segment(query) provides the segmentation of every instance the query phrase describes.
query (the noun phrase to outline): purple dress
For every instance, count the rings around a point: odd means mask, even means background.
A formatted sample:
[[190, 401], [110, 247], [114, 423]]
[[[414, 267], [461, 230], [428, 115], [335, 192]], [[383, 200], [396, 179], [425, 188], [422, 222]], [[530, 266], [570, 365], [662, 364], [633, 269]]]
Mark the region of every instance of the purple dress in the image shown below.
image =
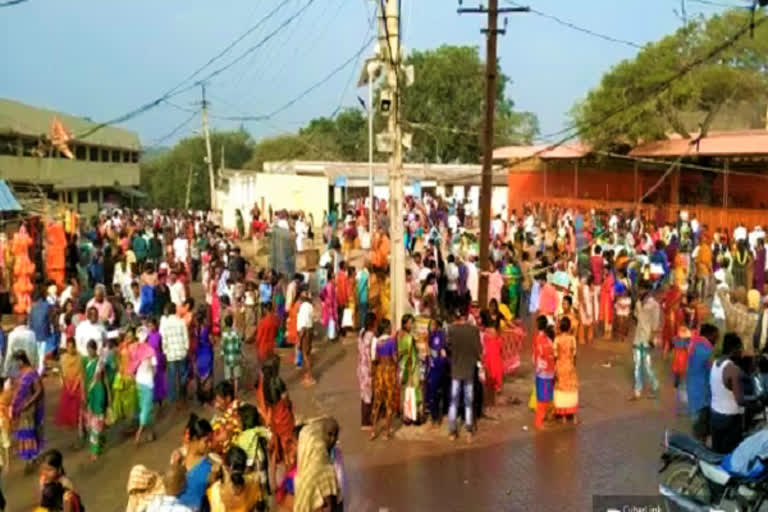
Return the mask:
[[762, 297], [764, 293], [765, 279], [766, 251], [764, 247], [756, 250], [756, 253], [754, 263], [754, 281], [755, 287]]
[[202, 381], [211, 375], [213, 368], [213, 347], [210, 338], [210, 331], [207, 326], [203, 326], [199, 332], [199, 337], [195, 354], [195, 362], [197, 374]]
[[153, 398], [155, 402], [159, 402], [165, 399], [168, 393], [168, 387], [166, 373], [166, 362], [162, 346], [162, 339], [159, 331], [151, 331], [147, 337], [147, 343], [154, 349], [158, 364], [154, 378]]

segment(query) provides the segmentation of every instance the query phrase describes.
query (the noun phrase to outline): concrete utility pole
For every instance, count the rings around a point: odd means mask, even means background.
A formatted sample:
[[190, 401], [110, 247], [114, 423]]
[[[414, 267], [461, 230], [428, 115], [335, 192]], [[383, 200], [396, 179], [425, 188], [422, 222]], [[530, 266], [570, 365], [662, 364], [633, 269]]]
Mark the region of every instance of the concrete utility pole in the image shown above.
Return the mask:
[[391, 321], [394, 326], [398, 326], [406, 308], [405, 273], [405, 259], [403, 213], [404, 191], [402, 137], [400, 121], [400, 95], [399, 70], [401, 63], [399, 5], [401, 0], [380, 0], [386, 6], [380, 11], [379, 38], [385, 41], [380, 45], [384, 54], [386, 72], [387, 88], [391, 96], [390, 100], [388, 124], [392, 151], [389, 161], [389, 215], [391, 248], [390, 263]]
[[505, 29], [498, 29], [498, 13], [529, 12], [529, 7], [498, 8], [498, 0], [489, 0], [488, 9], [482, 6], [475, 8], [459, 8], [457, 13], [476, 13], [487, 14], [488, 20], [487, 28], [482, 30], [486, 35], [486, 82], [485, 119], [481, 142], [483, 150], [483, 159], [481, 189], [480, 194], [480, 232], [479, 255], [480, 267], [479, 294], [478, 298], [480, 306], [484, 308], [487, 303], [488, 279], [489, 275], [486, 271], [489, 259], [490, 233], [490, 223], [492, 192], [492, 174], [495, 108], [497, 80], [497, 34], [505, 34]]
[[188, 178], [186, 192], [185, 206], [185, 210], [188, 210], [190, 202], [191, 196], [191, 190], [192, 180], [194, 172], [194, 169], [193, 165], [189, 165]]
[[207, 103], [205, 93], [205, 86], [203, 83], [202, 88], [202, 106], [201, 110], [202, 118], [202, 127], [206, 145], [206, 151], [207, 155], [206, 159], [208, 167], [209, 175], [210, 198], [211, 210], [216, 211], [217, 209], [214, 171], [212, 159], [212, 153], [209, 130], [207, 115]]

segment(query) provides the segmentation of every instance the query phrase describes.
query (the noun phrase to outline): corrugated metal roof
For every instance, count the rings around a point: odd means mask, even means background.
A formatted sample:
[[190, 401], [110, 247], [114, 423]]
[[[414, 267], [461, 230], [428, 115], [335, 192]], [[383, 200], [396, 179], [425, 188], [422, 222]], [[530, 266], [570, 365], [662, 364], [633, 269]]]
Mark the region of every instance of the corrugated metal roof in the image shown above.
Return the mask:
[[8, 185], [5, 180], [0, 179], [0, 211], [21, 211], [22, 207], [16, 198]]
[[535, 156], [541, 159], [559, 159], [580, 158], [588, 154], [592, 149], [584, 144], [576, 144], [555, 146], [550, 149], [551, 145], [509, 146], [494, 149], [493, 156], [493, 160], [508, 160], [530, 158]]
[[[55, 116], [61, 121], [66, 129], [75, 136], [97, 126], [97, 123], [78, 117], [52, 110], [31, 106], [12, 100], [0, 98], [0, 134], [17, 134], [38, 137], [42, 134], [48, 134], [51, 121]], [[137, 133], [110, 126], [106, 126], [80, 141], [87, 143], [119, 149], [141, 150], [141, 146]]]
[[[630, 156], [647, 157], [671, 157], [687, 155], [722, 156], [745, 155], [768, 155], [768, 130], [744, 130], [742, 131], [718, 132], [711, 132], [696, 145], [691, 146], [691, 141], [696, 139], [671, 138], [664, 140], [651, 142], [635, 147], [629, 154]], [[699, 134], [690, 134], [694, 138]]]

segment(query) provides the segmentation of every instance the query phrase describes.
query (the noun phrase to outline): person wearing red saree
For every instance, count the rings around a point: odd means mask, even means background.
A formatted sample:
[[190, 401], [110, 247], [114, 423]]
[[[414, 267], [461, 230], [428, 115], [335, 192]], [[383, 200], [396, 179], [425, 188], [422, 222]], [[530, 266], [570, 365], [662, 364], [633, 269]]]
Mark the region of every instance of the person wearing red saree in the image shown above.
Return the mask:
[[272, 303], [264, 303], [262, 310], [263, 315], [258, 324], [257, 332], [256, 336], [257, 346], [258, 361], [263, 362], [270, 358], [274, 354], [275, 342], [280, 324], [278, 316], [272, 309]]
[[210, 307], [211, 317], [212, 335], [217, 338], [221, 333], [221, 302], [218, 293], [218, 285], [221, 275], [221, 267], [216, 267], [213, 273], [213, 279], [211, 279], [209, 284], [211, 300]]
[[599, 315], [599, 319], [603, 325], [603, 333], [604, 337], [610, 339], [612, 335], [612, 328], [614, 312], [613, 310], [614, 296], [614, 278], [609, 268], [603, 269], [603, 278], [600, 287], [600, 295], [599, 300], [600, 304]]
[[61, 372], [62, 386], [58, 407], [54, 421], [57, 426], [68, 429], [75, 429], [79, 427], [83, 402], [85, 393], [84, 382], [84, 373], [82, 359], [76, 348], [74, 337], [68, 337], [66, 344], [66, 352], [61, 355], [59, 360]]
[[503, 341], [497, 329], [499, 324], [498, 318], [492, 319], [486, 310], [483, 313], [483, 320], [484, 330], [482, 334], [483, 356], [482, 357], [485, 374], [485, 386], [488, 396], [487, 403], [492, 406], [495, 404], [495, 395], [501, 392], [503, 384], [503, 370], [502, 349]]
[[555, 358], [553, 341], [554, 335], [554, 328], [548, 325], [547, 316], [540, 315], [536, 321], [538, 331], [534, 339], [532, 350], [533, 362], [535, 374], [535, 389], [536, 405], [534, 426], [538, 429], [544, 428], [544, 423], [551, 407], [554, 396]]
[[682, 323], [683, 311], [681, 306], [682, 304], [683, 295], [679, 287], [673, 283], [664, 294], [662, 302], [662, 309], [664, 313], [662, 336], [663, 349], [665, 354], [671, 350], [673, 337], [677, 336], [680, 327]]
[[[335, 280], [337, 311], [338, 313], [337, 318], [340, 322], [343, 318], [343, 310], [349, 306], [352, 291], [351, 284], [345, 263], [343, 261], [339, 263], [339, 269], [336, 275]], [[343, 330], [339, 324], [337, 327], [342, 333], [343, 338]]]
[[275, 481], [274, 474], [277, 464], [283, 463], [286, 470], [292, 467], [296, 460], [296, 440], [294, 432], [295, 420], [291, 401], [288, 395], [286, 385], [279, 376], [280, 357], [274, 356], [262, 364], [261, 372], [256, 385], [256, 406], [265, 423], [269, 428], [273, 435], [268, 445], [269, 463], [271, 481]]

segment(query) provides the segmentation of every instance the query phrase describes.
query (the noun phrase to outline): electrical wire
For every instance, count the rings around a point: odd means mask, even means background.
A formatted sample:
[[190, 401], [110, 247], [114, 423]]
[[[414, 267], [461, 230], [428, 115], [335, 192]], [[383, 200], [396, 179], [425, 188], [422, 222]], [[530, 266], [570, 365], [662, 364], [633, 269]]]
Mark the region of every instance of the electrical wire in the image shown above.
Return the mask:
[[[343, 105], [344, 98], [357, 73], [359, 66], [360, 61], [362, 57], [362, 52], [357, 57], [354, 64], [351, 68], [350, 75], [343, 90], [339, 99], [339, 102], [336, 108], [333, 112], [330, 117], [333, 118], [340, 112]], [[373, 26], [371, 25], [366, 35], [365, 36], [365, 40], [373, 42], [371, 35], [373, 31]]]
[[29, 1], [27, 0], [10, 0], [0, 3], [0, 8], [13, 6]]
[[[330, 14], [327, 22], [323, 17], [323, 12], [315, 23], [310, 24], [310, 27], [320, 29], [315, 31], [304, 31], [302, 39], [307, 47], [311, 49], [318, 47], [318, 44], [329, 31], [323, 28], [327, 28], [332, 20], [338, 19], [342, 9], [346, 4], [347, 0], [341, 0], [337, 5], [335, 10], [331, 10], [330, 5], [323, 11]], [[262, 84], [263, 90], [272, 90], [280, 87], [279, 80], [289, 65], [296, 62], [301, 46], [297, 45], [291, 54], [279, 59], [279, 65], [273, 70], [274, 72], [269, 80]], [[244, 101], [248, 103], [258, 92], [254, 87], [245, 97]], [[302, 57], [307, 57], [309, 52], [305, 52]], [[300, 25], [295, 25], [296, 30], [300, 29]]]
[[[275, 40], [273, 45], [269, 46], [270, 53], [267, 53], [264, 57], [264, 62], [271, 62], [276, 60], [277, 52], [281, 49], [287, 46], [288, 42], [292, 40], [301, 26], [300, 19], [309, 11], [304, 11], [304, 12], [293, 26], [292, 30], [287, 33], [287, 37], [281, 41]], [[250, 73], [258, 72], [258, 67], [253, 65], [257, 55], [252, 55], [247, 61], [237, 79], [233, 83], [233, 90], [238, 91], [247, 74], [250, 80]], [[279, 59], [285, 66], [286, 59]], [[300, 2], [300, 0], [296, 0], [297, 6]]]
[[372, 43], [375, 38], [370, 36], [366, 41], [354, 54], [319, 80], [306, 89], [294, 98], [267, 114], [261, 115], [223, 116], [210, 116], [222, 120], [247, 122], [248, 121], [265, 121], [286, 110], [305, 97], [319, 87], [323, 85], [340, 72], [363, 53], [368, 46]]
[[142, 148], [145, 150], [154, 148], [159, 146], [166, 141], [170, 139], [174, 136], [201, 113], [198, 111], [194, 111], [191, 115], [174, 128], [170, 132], [165, 135], [154, 140], [152, 144], [147, 148]]
[[[641, 100], [626, 104], [611, 111], [598, 121], [590, 123], [586, 126], [580, 127], [574, 124], [551, 134], [542, 137], [546, 139], [551, 139], [572, 131], [574, 132], [561, 138], [528, 156], [517, 159], [508, 165], [513, 166], [518, 165], [535, 159], [547, 152], [557, 148], [580, 135], [586, 130], [600, 126], [619, 114], [628, 111], [635, 106], [646, 102], [669, 89], [673, 84], [697, 67], [707, 62], [732, 46], [742, 37], [767, 21], [768, 17], [764, 17], [753, 24], [748, 24], [702, 57], [694, 60], [654, 88], [646, 97]], [[457, 180], [476, 178], [479, 174], [473, 173], [453, 178]]]
[[229, 44], [223, 49], [183, 80], [175, 87], [170, 92], [174, 91], [181, 87], [183, 84], [192, 79], [209, 66], [221, 58], [233, 48], [269, 20], [286, 5], [292, 0], [284, 0], [270, 11], [256, 23]]
[[313, 4], [315, 0], [308, 0], [301, 8], [286, 19], [275, 29], [266, 36], [255, 45], [249, 48], [227, 64], [215, 70], [196, 82], [193, 86], [195, 87], [203, 83], [207, 82], [226, 71], [243, 60], [249, 55], [260, 48], [270, 40], [275, 37], [278, 33], [301, 16], [301, 14]]
[[714, 7], [718, 7], [732, 9], [751, 9], [753, 5], [736, 5], [720, 2], [709, 0], [687, 0], [688, 2], [711, 6]]
[[[228, 64], [216, 70], [205, 77], [186, 87], [179, 89], [181, 83], [159, 97], [147, 103], [124, 114], [105, 122], [99, 123], [82, 133], [77, 135], [75, 139], [83, 139], [110, 125], [121, 123], [134, 118], [156, 107], [170, 98], [197, 87], [216, 76], [224, 72], [261, 47], [283, 29], [292, 22], [307, 8], [315, 1], [309, 0], [300, 11], [295, 13], [281, 23], [276, 29], [271, 32], [255, 45], [251, 47], [235, 59]], [[276, 11], [274, 10], [266, 15], [270, 16]], [[291, 0], [285, 0], [278, 7]], [[198, 70], [194, 73], [195, 77], [199, 72]], [[219, 52], [222, 55], [227, 52]]]
[[[624, 45], [639, 49], [643, 48], [643, 45], [635, 42], [618, 38], [591, 30], [555, 16], [529, 7], [529, 12], [543, 18], [549, 19], [563, 26], [606, 41]], [[507, 4], [517, 7], [524, 7], [520, 4], [511, 0], [506, 0]]]

